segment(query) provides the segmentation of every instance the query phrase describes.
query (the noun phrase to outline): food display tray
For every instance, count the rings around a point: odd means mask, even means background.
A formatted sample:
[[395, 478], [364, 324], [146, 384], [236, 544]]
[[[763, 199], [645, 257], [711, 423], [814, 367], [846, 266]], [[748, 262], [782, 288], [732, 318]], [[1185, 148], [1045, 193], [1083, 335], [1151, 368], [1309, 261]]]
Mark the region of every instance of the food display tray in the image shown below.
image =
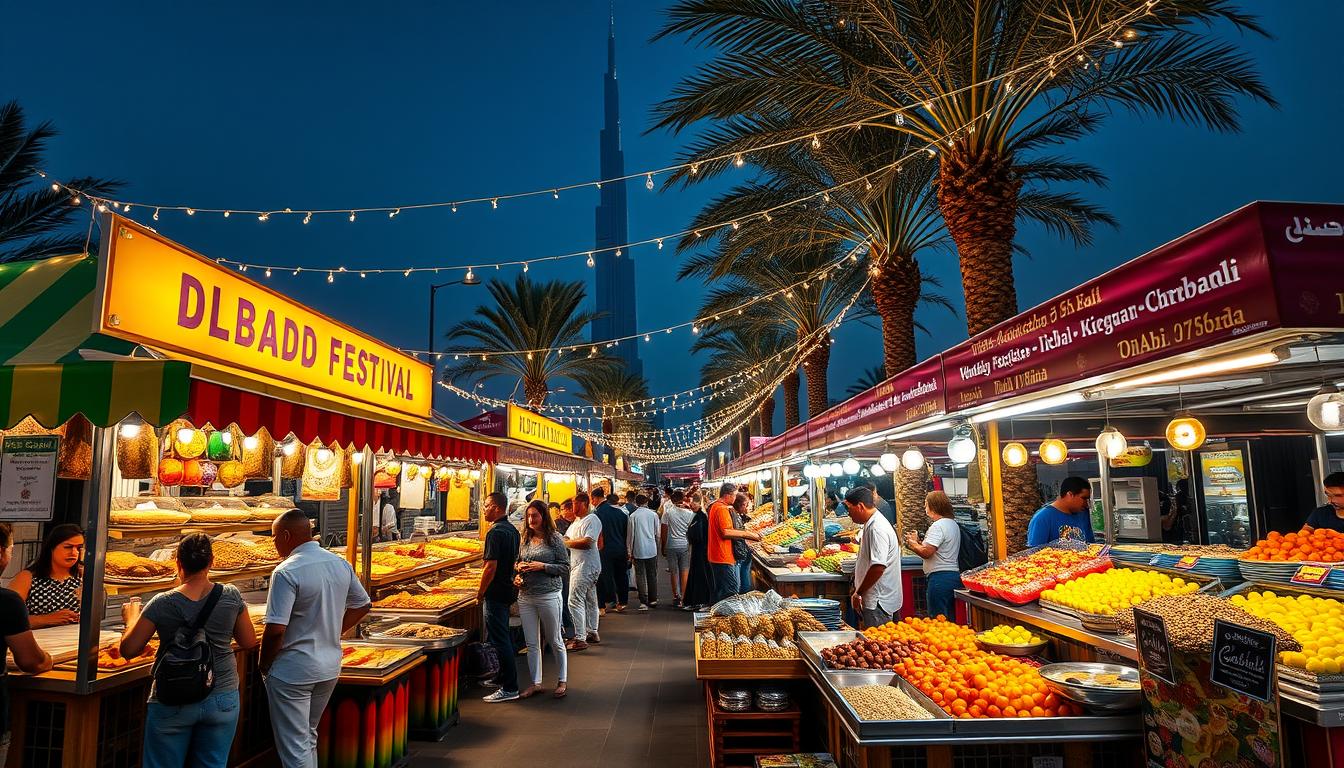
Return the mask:
[[820, 657], [820, 653], [823, 649], [844, 644], [852, 640], [863, 637], [862, 632], [851, 630], [843, 631], [804, 631], [796, 633], [795, 641], [799, 648], [801, 656], [815, 669], [820, 673], [825, 673], [831, 671]]
[[[828, 698], [847, 721], [850, 728], [860, 741], [884, 739], [895, 739], [914, 736], [951, 735], [954, 730], [954, 719], [916, 688], [894, 672], [886, 671], [830, 671], [822, 673]], [[865, 685], [890, 685], [898, 688], [934, 717], [924, 720], [893, 720], [881, 721], [863, 720], [845, 697], [841, 693], [839, 689]]]
[[[408, 665], [421, 656], [420, 649], [415, 649], [410, 653], [390, 664], [380, 667], [351, 667], [342, 665], [340, 673], [342, 677], [362, 677], [379, 678], [384, 677], [401, 668]], [[381, 642], [344, 641], [347, 645], [382, 647], [393, 644]]]
[[463, 645], [467, 641], [468, 633], [464, 632], [454, 637], [444, 638], [417, 638], [388, 636], [375, 632], [366, 633], [366, 639], [378, 645], [401, 645], [418, 647], [426, 651], [439, 650], [445, 650]]

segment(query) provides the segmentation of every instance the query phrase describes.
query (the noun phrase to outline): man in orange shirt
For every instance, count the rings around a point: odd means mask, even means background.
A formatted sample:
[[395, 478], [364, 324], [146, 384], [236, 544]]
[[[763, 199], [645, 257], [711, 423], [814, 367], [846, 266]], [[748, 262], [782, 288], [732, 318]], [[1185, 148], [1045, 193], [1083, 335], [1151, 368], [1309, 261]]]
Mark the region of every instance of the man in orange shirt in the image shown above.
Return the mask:
[[707, 557], [715, 583], [715, 603], [739, 592], [741, 587], [734, 550], [735, 541], [760, 541], [760, 536], [756, 533], [739, 530], [733, 525], [732, 508], [738, 487], [732, 483], [723, 483], [718, 500], [711, 504], [708, 514], [709, 526]]

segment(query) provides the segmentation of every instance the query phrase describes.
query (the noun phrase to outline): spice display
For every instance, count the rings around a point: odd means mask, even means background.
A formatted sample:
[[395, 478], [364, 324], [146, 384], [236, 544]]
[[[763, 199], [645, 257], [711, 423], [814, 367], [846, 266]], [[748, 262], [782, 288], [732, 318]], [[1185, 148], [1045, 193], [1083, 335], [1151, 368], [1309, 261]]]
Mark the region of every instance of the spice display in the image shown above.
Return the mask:
[[243, 484], [246, 478], [242, 463], [238, 461], [226, 461], [218, 465], [218, 480], [219, 484], [226, 488], [235, 488]]
[[158, 474], [158, 481], [164, 485], [176, 485], [180, 483], [182, 479], [184, 470], [184, 465], [181, 460], [174, 458], [163, 458], [159, 463], [157, 476]]
[[216, 572], [241, 570], [251, 565], [251, 559], [249, 552], [252, 548], [246, 545], [227, 540], [217, 539], [212, 542], [212, 551], [214, 560], [211, 570]]
[[188, 459], [183, 462], [183, 466], [180, 485], [191, 487], [196, 487], [201, 485], [203, 476], [202, 463], [199, 459]]
[[1312, 529], [1304, 528], [1300, 531], [1283, 534], [1271, 531], [1265, 539], [1260, 540], [1242, 555], [1242, 559], [1250, 561], [1344, 563], [1344, 533], [1324, 528]]
[[248, 479], [260, 479], [270, 477], [274, 469], [273, 460], [275, 452], [275, 442], [266, 429], [262, 427], [255, 435], [243, 438], [241, 454], [244, 471]]
[[130, 424], [122, 427], [118, 434], [116, 445], [117, 466], [124, 479], [151, 479], [154, 475], [155, 462], [158, 458], [158, 438], [155, 430], [146, 425]]
[[1102, 572], [1090, 574], [1042, 591], [1040, 600], [1096, 615], [1112, 615], [1122, 609], [1138, 605], [1154, 597], [1172, 594], [1187, 594], [1197, 592], [1199, 585], [1179, 577], [1173, 577], [1161, 572], [1118, 568]]
[[340, 499], [340, 475], [344, 452], [338, 448], [334, 451], [325, 447], [319, 442], [315, 441], [310, 445], [295, 452], [306, 452], [302, 470], [301, 493], [303, 499], [313, 501], [333, 501]]
[[1344, 604], [1338, 600], [1305, 594], [1280, 595], [1269, 589], [1233, 595], [1229, 602], [1257, 617], [1271, 621], [1292, 635], [1302, 646], [1301, 651], [1279, 650], [1279, 661], [1287, 666], [1316, 674], [1333, 675], [1344, 671], [1344, 629]]
[[919, 705], [899, 688], [891, 685], [865, 685], [840, 688], [840, 693], [849, 703], [862, 720], [881, 721], [932, 719], [933, 715]]
[[[1214, 620], [1219, 619], [1267, 632], [1276, 636], [1278, 650], [1289, 652], [1302, 650], [1301, 644], [1273, 621], [1257, 617], [1229, 601], [1208, 594], [1197, 593], [1157, 597], [1144, 603], [1140, 609], [1161, 617], [1165, 623], [1171, 646], [1178, 650], [1194, 653], [1207, 653], [1212, 651]], [[1116, 616], [1120, 632], [1134, 633], [1133, 609], [1120, 611]]]

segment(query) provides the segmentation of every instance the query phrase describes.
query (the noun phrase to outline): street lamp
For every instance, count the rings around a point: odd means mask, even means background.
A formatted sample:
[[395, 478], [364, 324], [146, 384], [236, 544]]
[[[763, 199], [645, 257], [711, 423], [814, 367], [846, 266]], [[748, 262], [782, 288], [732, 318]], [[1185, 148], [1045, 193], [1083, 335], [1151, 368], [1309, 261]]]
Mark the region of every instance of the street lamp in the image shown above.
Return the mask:
[[480, 279], [476, 277], [473, 271], [469, 270], [466, 277], [461, 280], [446, 282], [429, 286], [429, 322], [428, 345], [427, 350], [429, 354], [431, 365], [435, 365], [434, 360], [435, 314], [435, 299], [437, 291], [442, 288], [457, 285], [465, 285], [474, 286], [480, 284]]

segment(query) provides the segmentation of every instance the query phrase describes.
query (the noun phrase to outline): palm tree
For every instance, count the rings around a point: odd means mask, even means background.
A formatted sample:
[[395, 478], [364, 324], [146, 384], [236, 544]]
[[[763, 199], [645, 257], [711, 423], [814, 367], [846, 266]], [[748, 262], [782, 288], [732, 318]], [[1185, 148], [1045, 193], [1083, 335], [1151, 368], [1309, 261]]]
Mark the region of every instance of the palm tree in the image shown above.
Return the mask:
[[[601, 430], [604, 435], [634, 432], [648, 427], [651, 420], [641, 413], [649, 408], [645, 406], [620, 406], [647, 399], [649, 395], [647, 380], [623, 367], [606, 365], [576, 373], [575, 378], [580, 387], [577, 395], [583, 401], [599, 409], [601, 414]], [[638, 413], [642, 415], [624, 415], [622, 411]]]
[[[1017, 313], [1012, 257], [1018, 217], [1039, 191], [1027, 182], [1101, 181], [1100, 171], [1038, 152], [1093, 132], [1112, 109], [1169, 117], [1221, 131], [1237, 130], [1239, 97], [1275, 104], [1249, 55], [1234, 45], [1212, 39], [1207, 28], [1222, 20], [1237, 30], [1265, 34], [1257, 21], [1227, 0], [1166, 0], [1136, 4], [1135, 0], [986, 0], [974, 3], [887, 0], [679, 0], [660, 36], [675, 34], [721, 48], [721, 53], [684, 80], [658, 109], [659, 125], [681, 130], [706, 119], [721, 121], [701, 142], [697, 180], [714, 176], [737, 163], [709, 158], [736, 153], [754, 159], [752, 151], [781, 140], [803, 141], [837, 126], [856, 125], [909, 135], [939, 154], [937, 202], [959, 255], [969, 334], [975, 334]], [[1087, 233], [1074, 227], [1066, 233], [1085, 244]]]
[[883, 382], [889, 377], [886, 374], [884, 366], [876, 366], [868, 369], [848, 388], [846, 393], [849, 397], [853, 397], [863, 393], [877, 386]]
[[[752, 322], [736, 323], [734, 317], [714, 326], [698, 338], [692, 348], [693, 352], [707, 351], [711, 354], [702, 369], [702, 383], [723, 382], [711, 392], [710, 403], [740, 399], [742, 390], [750, 390], [758, 381], [774, 381], [789, 366], [795, 365], [787, 353], [792, 345], [789, 337], [778, 327], [761, 327]], [[762, 396], [750, 431], [763, 436], [774, 435], [773, 420], [776, 401], [773, 390]], [[744, 372], [751, 372], [733, 381], [729, 378]], [[711, 414], [715, 408], [706, 408]]]
[[483, 382], [499, 376], [512, 376], [520, 380], [527, 404], [535, 410], [543, 405], [549, 393], [549, 381], [558, 375], [574, 378], [618, 365], [613, 359], [597, 353], [596, 346], [589, 355], [578, 351], [558, 351], [563, 347], [577, 347], [585, 344], [584, 331], [598, 313], [580, 309], [586, 296], [582, 283], [557, 281], [535, 282], [521, 272], [512, 286], [494, 278], [487, 284], [495, 306], [478, 306], [475, 318], [458, 323], [446, 334], [450, 344], [448, 353], [465, 358], [448, 366], [443, 373], [445, 381], [473, 379]]
[[[41, 157], [48, 141], [58, 134], [50, 122], [44, 122], [30, 129], [26, 127], [23, 110], [14, 100], [0, 106], [0, 263], [41, 259], [85, 251], [89, 234], [84, 226], [78, 232], [66, 231], [82, 216], [84, 209], [73, 205], [69, 193], [46, 186], [25, 190], [41, 162]], [[99, 197], [113, 194], [121, 188], [121, 182], [89, 177], [68, 180], [68, 185]]]

